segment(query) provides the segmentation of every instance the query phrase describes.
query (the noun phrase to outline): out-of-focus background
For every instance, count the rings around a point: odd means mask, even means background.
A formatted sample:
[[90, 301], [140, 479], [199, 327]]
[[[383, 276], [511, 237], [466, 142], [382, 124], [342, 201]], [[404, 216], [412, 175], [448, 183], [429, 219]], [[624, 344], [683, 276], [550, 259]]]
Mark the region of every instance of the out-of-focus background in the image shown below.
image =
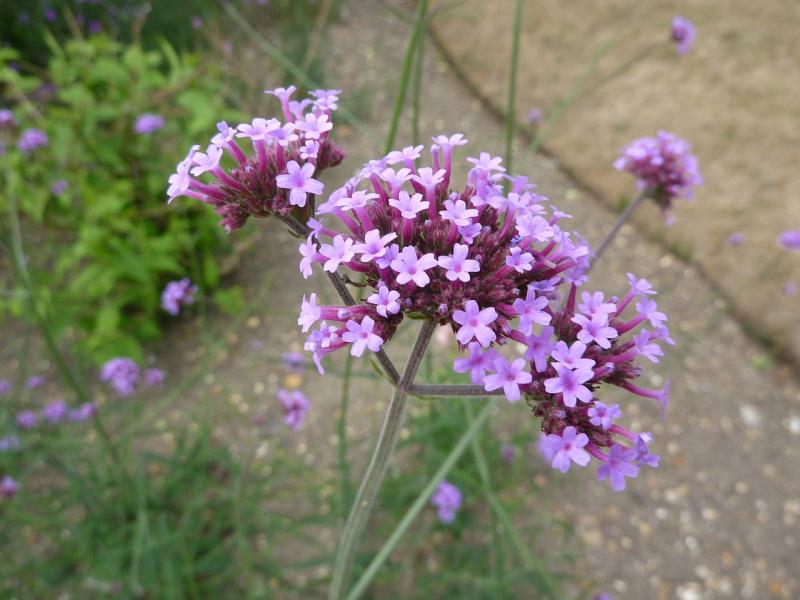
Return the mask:
[[[325, 380], [296, 355], [304, 342], [296, 322], [301, 295], [321, 290], [333, 299], [322, 276], [299, 277], [297, 242], [275, 222], [254, 222], [229, 237], [209, 209], [185, 197], [165, 205], [166, 180], [192, 144], [206, 145], [220, 119], [233, 123], [278, 113], [277, 103], [262, 90], [290, 84], [343, 89], [333, 138], [349, 152], [343, 165], [325, 174], [326, 190], [333, 190], [370, 159], [382, 154], [417, 4], [390, 0], [256, 0], [229, 2], [63, 0], [0, 4], [0, 106], [14, 115], [0, 126], [2, 233], [0, 473], [0, 507], [0, 585], [8, 597], [224, 597], [311, 598], [324, 597], [340, 526], [375, 439], [390, 388], [361, 360], [348, 373], [343, 357], [335, 357]], [[563, 476], [544, 464], [535, 447], [540, 428], [521, 406], [499, 405], [488, 427], [447, 477], [464, 493], [464, 506], [452, 526], [437, 522], [434, 508], [425, 509], [370, 587], [367, 597], [566, 598], [608, 593], [617, 598], [796, 598], [800, 592], [798, 553], [800, 512], [800, 326], [797, 319], [800, 255], [777, 244], [781, 232], [800, 228], [800, 210], [794, 189], [800, 110], [797, 105], [800, 11], [793, 2], [562, 2], [523, 1], [513, 170], [528, 175], [595, 245], [636, 190], [633, 180], [611, 166], [625, 143], [665, 128], [692, 142], [705, 181], [692, 202], [677, 202], [671, 227], [648, 205], [625, 227], [592, 277], [593, 287], [612, 295], [624, 291], [629, 270], [654, 282], [677, 344], [648, 375], [649, 386], [674, 382], [668, 420], [655, 407], [618, 396], [632, 427], [654, 432], [663, 463], [616, 494], [586, 469]], [[470, 139], [463, 157], [503, 152], [513, 1], [430, 1], [423, 58], [412, 71], [396, 147], [458, 131]], [[415, 400], [360, 560], [363, 569], [469, 424], [466, 403]], [[130, 357], [140, 368], [133, 395], [124, 397], [97, 378], [103, 364], [116, 357]], [[276, 391], [301, 389], [312, 405], [301, 432], [286, 427]], [[186, 277], [198, 287], [195, 302], [173, 317], [160, 304], [165, 284]], [[668, 36], [676, 13], [695, 21], [699, 37], [689, 54], [678, 55]], [[454, 342], [441, 332], [422, 374], [432, 379], [450, 371]], [[56, 417], [60, 400], [72, 411], [89, 401], [102, 420]], [[413, 336], [407, 331], [386, 348], [401, 365]]]

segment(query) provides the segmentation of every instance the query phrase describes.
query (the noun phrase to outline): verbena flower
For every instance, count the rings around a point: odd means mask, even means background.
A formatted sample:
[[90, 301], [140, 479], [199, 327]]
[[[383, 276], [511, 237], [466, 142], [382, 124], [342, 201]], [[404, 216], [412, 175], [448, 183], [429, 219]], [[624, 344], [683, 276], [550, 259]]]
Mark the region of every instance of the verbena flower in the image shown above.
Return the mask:
[[11, 128], [16, 127], [17, 123], [12, 111], [8, 109], [0, 109], [0, 129]]
[[97, 405], [93, 402], [86, 402], [74, 409], [68, 409], [66, 416], [67, 420], [74, 423], [87, 421], [92, 418], [93, 418], [97, 410]]
[[164, 127], [165, 123], [165, 119], [160, 115], [149, 113], [143, 113], [137, 117], [134, 123], [134, 130], [137, 134], [144, 135], [148, 135]]
[[437, 508], [437, 513], [441, 523], [448, 524], [452, 523], [463, 502], [463, 495], [459, 488], [445, 480], [443, 480], [438, 486], [431, 498], [431, 504]]
[[5, 474], [0, 481], [0, 497], [7, 499], [13, 498], [16, 494], [19, 488], [19, 484], [11, 477]]
[[[306, 272], [315, 263], [329, 271], [344, 270], [363, 277], [369, 290], [366, 301], [354, 306], [318, 305], [316, 293], [303, 300], [299, 324], [310, 334], [305, 345], [322, 373], [322, 359], [333, 351], [348, 347], [358, 357], [367, 349], [376, 351], [392, 337], [405, 316], [432, 319], [451, 329], [469, 356], [455, 360], [454, 371], [469, 374], [472, 381], [490, 391], [501, 390], [510, 402], [524, 398], [542, 422], [542, 450], [553, 467], [566, 471], [571, 464], [587, 465], [592, 457], [605, 466], [600, 477], [610, 479], [616, 490], [644, 463], [640, 453], [625, 451], [642, 443], [640, 436], [614, 423], [621, 409], [601, 403], [596, 396], [604, 383], [614, 385], [640, 396], [655, 399], [666, 410], [669, 389], [649, 390], [634, 384], [644, 369], [633, 362], [640, 357], [656, 363], [663, 354], [660, 343], [673, 344], [665, 324], [667, 318], [651, 297], [655, 292], [648, 281], [628, 275], [630, 290], [621, 298], [607, 298], [600, 292], [577, 292], [585, 281], [591, 251], [579, 236], [560, 227], [566, 215], [535, 194], [526, 178], [505, 175], [501, 159], [483, 152], [468, 161], [473, 165], [463, 186], [452, 189], [452, 148], [467, 142], [460, 135], [434, 138], [431, 167], [418, 167], [422, 147], [408, 147], [365, 165], [360, 174], [330, 196], [318, 212], [338, 220], [346, 233], [330, 227], [320, 219], [311, 223], [312, 233], [301, 248]], [[523, 346], [523, 357], [500, 352], [516, 344]]]
[[681, 16], [675, 16], [672, 21], [671, 36], [672, 41], [675, 42], [677, 52], [680, 54], [685, 54], [689, 52], [694, 43], [696, 36], [696, 28], [693, 22]]
[[[340, 163], [344, 155], [341, 149], [330, 140], [332, 112], [336, 109], [339, 90], [317, 90], [311, 93], [312, 97], [301, 101], [290, 100], [297, 88], [291, 87], [266, 91], [281, 100], [282, 118], [260, 118], [232, 127], [223, 121], [217, 124], [218, 131], [205, 151], [200, 152], [200, 146], [193, 146], [186, 158], [178, 164], [176, 173], [170, 176], [168, 194], [170, 201], [179, 196], [189, 196], [211, 205], [222, 218], [221, 224], [228, 232], [242, 227], [249, 217], [294, 216], [305, 222], [311, 214], [309, 198], [323, 193], [323, 185], [317, 178], [321, 172]], [[249, 139], [251, 150], [240, 144]]]
[[41, 387], [45, 381], [45, 377], [41, 375], [33, 375], [26, 380], [25, 385], [28, 389], [35, 389]]
[[0, 437], [0, 452], [10, 451], [19, 449], [21, 447], [19, 439], [16, 434], [12, 434]]
[[55, 180], [51, 186], [51, 193], [55, 196], [59, 196], [63, 195], [66, 191], [68, 189], [69, 185], [67, 181], [63, 179]]
[[616, 170], [629, 172], [637, 178], [637, 184], [640, 190], [647, 189], [667, 217], [673, 201], [678, 198], [690, 199], [692, 195], [692, 188], [702, 183], [697, 158], [690, 152], [691, 145], [676, 135], [665, 131], [659, 131], [655, 137], [643, 137], [632, 142], [625, 147], [621, 156], [614, 163]]
[[41, 412], [42, 417], [49, 425], [56, 425], [63, 421], [67, 415], [68, 409], [65, 401], [58, 399], [50, 402], [44, 406]]
[[281, 404], [284, 411], [284, 420], [286, 424], [295, 431], [299, 431], [302, 429], [306, 415], [310, 407], [310, 403], [305, 395], [299, 390], [290, 390], [280, 389], [277, 393], [278, 400]]
[[183, 279], [169, 282], [165, 287], [162, 293], [161, 300], [162, 309], [175, 317], [179, 314], [182, 306], [194, 303], [194, 296], [197, 291], [197, 287], [187, 277]]
[[29, 154], [35, 150], [48, 144], [48, 137], [45, 132], [35, 128], [31, 128], [23, 131], [17, 143], [18, 149], [25, 154]]
[[727, 243], [732, 246], [739, 246], [745, 241], [746, 237], [744, 233], [740, 232], [732, 232], [726, 239]]
[[778, 239], [778, 243], [785, 249], [790, 250], [800, 250], [800, 229], [796, 230], [788, 230], [781, 233]]
[[149, 368], [144, 371], [143, 378], [144, 382], [148, 387], [159, 386], [164, 382], [165, 378], [165, 373], [162, 369], [156, 368]]
[[0, 379], [0, 396], [4, 396], [5, 395], [12, 389], [12, 385], [11, 384], [8, 380], [4, 379]]
[[16, 415], [16, 422], [19, 427], [23, 429], [30, 429], [36, 426], [39, 418], [37, 412], [30, 410], [23, 410]]
[[513, 463], [517, 455], [518, 450], [516, 446], [512, 444], [506, 443], [502, 445], [500, 450], [501, 458], [505, 463], [509, 464]]
[[136, 362], [129, 358], [123, 357], [118, 357], [109, 360], [101, 367], [100, 380], [107, 383], [121, 396], [125, 397], [133, 394], [140, 380], [141, 371]]
[[303, 354], [296, 352], [286, 352], [281, 355], [283, 365], [292, 372], [299, 373], [304, 371], [308, 366], [307, 361]]

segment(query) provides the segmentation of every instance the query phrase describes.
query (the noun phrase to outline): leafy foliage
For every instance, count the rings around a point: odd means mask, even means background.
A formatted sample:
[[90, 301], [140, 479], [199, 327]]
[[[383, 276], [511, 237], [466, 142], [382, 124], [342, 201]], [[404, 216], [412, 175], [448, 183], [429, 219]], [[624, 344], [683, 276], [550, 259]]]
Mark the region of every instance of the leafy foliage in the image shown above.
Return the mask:
[[[43, 238], [32, 265], [41, 288], [47, 289], [58, 333], [76, 331], [82, 347], [99, 361], [118, 354], [141, 358], [141, 343], [158, 338], [161, 315], [159, 300], [165, 282], [188, 275], [207, 293], [219, 284], [219, 254], [227, 244], [212, 212], [188, 203], [168, 207], [165, 202], [165, 182], [173, 166], [201, 131], [206, 136], [220, 117], [235, 119], [238, 115], [224, 106], [222, 75], [190, 54], [181, 56], [165, 43], [159, 51], [145, 51], [139, 46], [123, 46], [101, 35], [84, 40], [72, 39], [62, 48], [50, 37], [52, 56], [44, 76], [22, 75], [9, 66], [16, 53], [6, 50], [0, 61], [0, 82], [4, 84], [21, 129], [33, 126], [46, 132], [50, 143], [26, 155], [13, 147], [18, 131], [7, 140], [9, 151], [1, 160], [8, 175], [6, 188], [0, 191], [0, 203], [6, 204], [13, 193], [23, 214], [42, 227], [36, 235]], [[144, 111], [164, 116], [165, 127], [144, 136], [134, 131], [135, 120]], [[51, 188], [57, 180], [67, 181], [66, 190], [57, 196]], [[18, 300], [4, 305], [21, 313], [25, 306]]]

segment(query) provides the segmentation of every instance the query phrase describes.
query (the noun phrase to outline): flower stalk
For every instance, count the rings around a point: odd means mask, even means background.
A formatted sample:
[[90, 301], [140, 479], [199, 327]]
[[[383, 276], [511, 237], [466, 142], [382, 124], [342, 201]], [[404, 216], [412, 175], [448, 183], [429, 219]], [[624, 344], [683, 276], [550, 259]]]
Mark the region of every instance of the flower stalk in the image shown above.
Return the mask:
[[639, 193], [626, 207], [617, 220], [613, 227], [606, 235], [595, 251], [595, 255], [592, 261], [591, 266], [595, 264], [615, 238], [621, 228], [632, 216], [639, 207], [650, 194], [650, 188], [644, 188]]

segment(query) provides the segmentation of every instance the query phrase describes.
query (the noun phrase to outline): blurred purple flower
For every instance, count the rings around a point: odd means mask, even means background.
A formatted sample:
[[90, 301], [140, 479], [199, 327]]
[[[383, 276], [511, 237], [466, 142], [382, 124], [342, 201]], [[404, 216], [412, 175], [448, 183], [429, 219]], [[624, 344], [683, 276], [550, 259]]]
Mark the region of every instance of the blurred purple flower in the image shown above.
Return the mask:
[[796, 230], [788, 230], [781, 233], [778, 239], [779, 244], [785, 249], [790, 250], [800, 250], [800, 229]]
[[22, 132], [17, 144], [19, 150], [24, 153], [27, 154], [35, 150], [48, 144], [48, 137], [42, 130], [31, 128]]
[[530, 124], [537, 123], [542, 120], [543, 116], [543, 111], [539, 108], [534, 107], [529, 110], [526, 114], [525, 121]]
[[501, 446], [500, 454], [502, 459], [505, 463], [509, 464], [513, 463], [516, 457], [517, 452], [517, 448], [515, 445], [506, 443]]
[[16, 126], [17, 122], [11, 110], [7, 109], [0, 109], [0, 129], [9, 128]]
[[98, 34], [103, 30], [103, 26], [101, 22], [96, 20], [94, 20], [89, 22], [88, 29], [89, 33], [94, 34]]
[[123, 357], [119, 357], [108, 360], [102, 367], [100, 375], [100, 380], [107, 383], [121, 396], [125, 397], [133, 394], [138, 383], [141, 375], [140, 369], [136, 362], [129, 358]]
[[58, 15], [57, 11], [51, 7], [47, 6], [44, 10], [44, 17], [46, 21], [51, 22], [56, 20]]
[[745, 235], [740, 232], [734, 232], [729, 235], [726, 241], [729, 245], [733, 246], [737, 246], [742, 244], [745, 240]]
[[63, 179], [57, 179], [51, 186], [51, 191], [53, 195], [57, 196], [61, 196], [68, 189], [69, 185], [67, 181]]
[[4, 396], [5, 395], [11, 390], [12, 386], [10, 382], [8, 380], [4, 379], [0, 379], [0, 396]]
[[144, 384], [150, 387], [161, 385], [165, 378], [165, 372], [158, 368], [149, 368], [144, 371]]
[[97, 407], [94, 402], [87, 402], [74, 409], [70, 409], [67, 413], [67, 420], [71, 422], [83, 422], [92, 418], [96, 413]]
[[431, 504], [436, 507], [438, 516], [441, 522], [445, 524], [449, 524], [453, 522], [457, 513], [462, 505], [463, 497], [462, 493], [459, 488], [443, 479], [438, 486], [431, 498]]
[[35, 389], [41, 387], [45, 381], [45, 377], [42, 375], [35, 375], [30, 377], [26, 381], [25, 386], [29, 389]]
[[0, 481], [0, 497], [7, 499], [9, 499], [15, 496], [18, 490], [19, 486], [17, 482], [12, 478], [6, 474]]
[[38, 417], [37, 413], [31, 410], [24, 410], [16, 415], [16, 421], [18, 426], [24, 429], [30, 429], [36, 426], [38, 422]]
[[253, 339], [250, 344], [251, 349], [255, 351], [258, 351], [263, 349], [265, 344], [262, 340], [258, 339]]
[[672, 23], [671, 38], [676, 44], [676, 49], [679, 54], [684, 54], [688, 53], [694, 43], [696, 36], [696, 28], [693, 22], [681, 16], [675, 16]]
[[197, 291], [197, 287], [187, 277], [183, 279], [169, 282], [165, 287], [162, 293], [161, 300], [162, 308], [171, 315], [176, 316], [179, 314], [182, 306], [194, 303], [194, 295]]
[[288, 390], [281, 389], [277, 391], [277, 396], [283, 408], [285, 414], [284, 421], [293, 431], [298, 431], [302, 429], [305, 417], [309, 409], [310, 404], [306, 396], [299, 390], [288, 391]]
[[67, 414], [67, 403], [63, 400], [59, 399], [51, 402], [45, 405], [41, 412], [43, 419], [53, 426], [61, 422]]
[[794, 282], [790, 281], [785, 284], [783, 288], [783, 293], [787, 296], [792, 297], [798, 294], [798, 285]]
[[20, 448], [20, 443], [18, 438], [15, 434], [11, 434], [0, 438], [0, 452], [6, 451], [15, 450]]
[[303, 354], [296, 352], [287, 352], [282, 354], [282, 361], [285, 367], [294, 372], [301, 372], [305, 370], [308, 364]]
[[201, 16], [199, 15], [194, 15], [191, 19], [191, 26], [195, 29], [199, 29], [201, 28], [203, 24], [203, 20]]
[[134, 131], [141, 135], [148, 135], [164, 127], [165, 121], [162, 116], [150, 113], [142, 113], [136, 120], [134, 124]]

